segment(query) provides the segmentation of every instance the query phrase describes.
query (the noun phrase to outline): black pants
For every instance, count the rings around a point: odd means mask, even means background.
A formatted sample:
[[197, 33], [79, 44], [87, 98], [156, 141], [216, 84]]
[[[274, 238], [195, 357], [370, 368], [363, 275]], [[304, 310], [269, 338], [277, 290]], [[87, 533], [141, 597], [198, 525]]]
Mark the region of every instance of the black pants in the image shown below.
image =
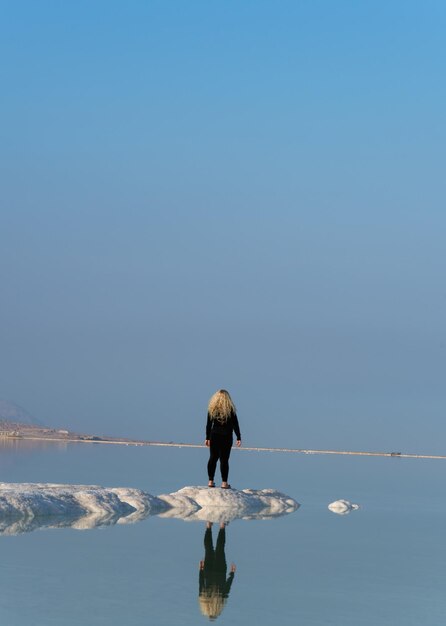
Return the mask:
[[223, 482], [227, 482], [229, 470], [229, 458], [232, 446], [232, 437], [212, 435], [210, 441], [210, 457], [208, 463], [208, 472], [209, 480], [214, 480], [217, 461], [220, 460], [220, 468], [222, 480]]

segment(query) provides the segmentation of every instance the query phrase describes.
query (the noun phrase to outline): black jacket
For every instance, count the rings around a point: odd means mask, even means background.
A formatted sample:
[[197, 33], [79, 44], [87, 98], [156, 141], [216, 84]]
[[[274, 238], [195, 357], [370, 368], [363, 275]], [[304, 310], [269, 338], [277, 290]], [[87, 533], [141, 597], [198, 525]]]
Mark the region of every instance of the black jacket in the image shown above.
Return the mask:
[[236, 413], [232, 411], [230, 416], [226, 422], [224, 423], [219, 422], [217, 419], [211, 419], [209, 413], [207, 414], [206, 435], [206, 440], [210, 440], [213, 435], [232, 437], [232, 433], [235, 432], [237, 440], [241, 440], [241, 435], [238, 420]]

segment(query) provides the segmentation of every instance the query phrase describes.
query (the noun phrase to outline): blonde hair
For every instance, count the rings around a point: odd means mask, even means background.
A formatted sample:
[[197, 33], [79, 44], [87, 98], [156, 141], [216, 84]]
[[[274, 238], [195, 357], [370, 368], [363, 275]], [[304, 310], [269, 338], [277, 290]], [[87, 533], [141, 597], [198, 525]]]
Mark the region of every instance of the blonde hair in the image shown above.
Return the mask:
[[220, 592], [212, 588], [208, 590], [199, 594], [199, 601], [200, 609], [203, 615], [207, 617], [211, 620], [215, 620], [222, 612], [226, 602], [227, 598], [223, 596], [221, 592]]
[[208, 412], [211, 419], [219, 421], [221, 423], [226, 423], [230, 417], [232, 413], [236, 413], [236, 408], [227, 390], [220, 389], [210, 399], [208, 406]]

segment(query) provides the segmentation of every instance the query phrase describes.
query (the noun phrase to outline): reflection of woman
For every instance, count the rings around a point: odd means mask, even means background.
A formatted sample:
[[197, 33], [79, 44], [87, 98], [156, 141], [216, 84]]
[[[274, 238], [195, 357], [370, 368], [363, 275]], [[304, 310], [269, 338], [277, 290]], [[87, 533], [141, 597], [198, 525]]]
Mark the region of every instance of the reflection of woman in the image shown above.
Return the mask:
[[212, 620], [217, 618], [221, 613], [227, 600], [234, 577], [236, 569], [234, 564], [232, 564], [228, 578], [226, 578], [227, 567], [225, 553], [225, 525], [222, 524], [219, 531], [215, 551], [213, 546], [212, 529], [212, 524], [208, 522], [206, 529], [204, 538], [205, 556], [204, 560], [200, 561], [199, 586], [199, 598], [200, 608], [203, 614]]
[[232, 434], [234, 430], [237, 438], [237, 446], [241, 447], [241, 437], [239, 425], [235, 407], [229, 394], [225, 389], [220, 389], [211, 398], [209, 402], [208, 408], [206, 430], [206, 444], [210, 449], [210, 455], [207, 468], [209, 480], [208, 487], [215, 487], [214, 478], [217, 462], [219, 459], [223, 490], [232, 488], [228, 483], [229, 463], [228, 463], [233, 441]]

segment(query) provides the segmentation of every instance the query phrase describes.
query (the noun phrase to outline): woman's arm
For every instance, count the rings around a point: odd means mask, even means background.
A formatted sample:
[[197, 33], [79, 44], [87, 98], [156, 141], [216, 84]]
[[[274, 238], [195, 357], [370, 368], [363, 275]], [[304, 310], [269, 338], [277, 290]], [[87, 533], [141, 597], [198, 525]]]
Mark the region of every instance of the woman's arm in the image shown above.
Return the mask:
[[212, 421], [211, 421], [209, 413], [207, 414], [206, 431], [206, 445], [209, 445], [209, 443], [212, 425]]
[[240, 446], [241, 444], [241, 436], [238, 419], [236, 414], [237, 413], [233, 412], [232, 417], [233, 429], [236, 435], [237, 441], [237, 445]]

